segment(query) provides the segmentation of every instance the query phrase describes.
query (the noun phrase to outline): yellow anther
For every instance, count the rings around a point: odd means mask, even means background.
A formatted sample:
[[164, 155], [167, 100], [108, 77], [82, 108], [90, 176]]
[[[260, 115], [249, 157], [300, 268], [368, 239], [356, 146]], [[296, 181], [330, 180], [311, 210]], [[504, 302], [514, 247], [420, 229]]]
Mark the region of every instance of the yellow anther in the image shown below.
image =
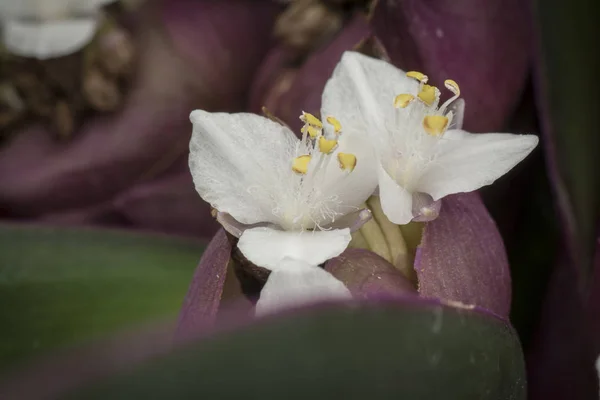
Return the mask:
[[397, 96], [396, 96], [394, 100], [394, 107], [397, 108], [406, 108], [409, 104], [413, 102], [415, 98], [413, 95], [409, 94], [401, 94]]
[[315, 126], [309, 125], [307, 124], [301, 128], [301, 133], [308, 133], [309, 136], [313, 139], [317, 138], [319, 135], [321, 131], [320, 129], [313, 127]]
[[322, 128], [322, 122], [317, 118], [313, 115], [309, 113], [303, 112], [300, 118], [302, 121], [308, 124], [318, 128]]
[[448, 79], [444, 81], [444, 83], [445, 87], [458, 97], [460, 94], [460, 90], [459, 86], [454, 80]]
[[326, 119], [329, 124], [332, 125], [336, 134], [340, 134], [341, 132], [342, 127], [340, 122], [335, 118], [331, 116], [328, 116]]
[[302, 174], [306, 174], [308, 170], [308, 166], [311, 160], [311, 156], [309, 155], [303, 155], [297, 157], [293, 159], [292, 166], [292, 170], [297, 173]]
[[334, 140], [329, 140], [322, 136], [319, 139], [319, 150], [323, 153], [328, 154], [332, 152], [337, 146], [337, 140], [333, 139]]
[[406, 73], [406, 76], [417, 80], [420, 82], [425, 83], [427, 83], [428, 79], [428, 77], [424, 74], [420, 72], [416, 71], [410, 71]]
[[346, 153], [338, 153], [337, 158], [338, 158], [339, 166], [342, 170], [349, 170], [349, 172], [352, 172], [356, 166], [357, 162], [357, 158], [354, 154]]
[[445, 130], [447, 126], [449, 121], [447, 117], [439, 115], [432, 115], [424, 117], [423, 122], [423, 127], [428, 134], [434, 136], [440, 136]]
[[418, 98], [422, 101], [429, 106], [433, 105], [436, 99], [437, 92], [437, 88], [434, 86], [427, 85], [423, 85], [422, 89], [421, 90], [418, 95]]

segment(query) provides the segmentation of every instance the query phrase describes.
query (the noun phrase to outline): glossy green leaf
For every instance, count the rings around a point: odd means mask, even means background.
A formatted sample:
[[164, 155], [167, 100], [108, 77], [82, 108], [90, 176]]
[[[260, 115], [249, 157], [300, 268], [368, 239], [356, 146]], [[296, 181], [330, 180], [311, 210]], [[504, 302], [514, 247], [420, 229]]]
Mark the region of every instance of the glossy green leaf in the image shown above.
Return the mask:
[[0, 369], [17, 360], [32, 356], [58, 346], [78, 342], [123, 328], [157, 319], [176, 317], [195, 268], [204, 247], [201, 243], [171, 237], [102, 230], [92, 230], [6, 225], [0, 225]]
[[349, 307], [327, 307], [281, 318], [268, 319], [235, 332], [222, 333], [210, 339], [183, 348], [167, 356], [142, 365], [136, 369], [88, 387], [67, 397], [77, 399], [198, 399], [207, 398], [230, 399], [433, 399], [485, 400], [490, 399], [525, 399], [525, 372], [520, 346], [513, 329], [504, 321], [476, 311], [444, 306], [421, 299], [407, 300], [395, 303], [380, 303]]

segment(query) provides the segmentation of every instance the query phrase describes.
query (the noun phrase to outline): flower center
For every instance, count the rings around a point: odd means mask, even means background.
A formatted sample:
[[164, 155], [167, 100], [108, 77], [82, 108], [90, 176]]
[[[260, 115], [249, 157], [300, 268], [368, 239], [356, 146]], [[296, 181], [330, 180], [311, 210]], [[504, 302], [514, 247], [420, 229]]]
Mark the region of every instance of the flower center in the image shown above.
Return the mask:
[[449, 124], [452, 113], [445, 113], [448, 106], [454, 102], [460, 95], [460, 89], [458, 85], [454, 80], [450, 79], [445, 80], [444, 84], [447, 89], [453, 93], [453, 96], [443, 103], [439, 108], [437, 107], [439, 100], [440, 92], [436, 87], [427, 84], [428, 78], [425, 74], [415, 71], [409, 71], [406, 76], [415, 79], [419, 82], [419, 91], [416, 97], [411, 94], [400, 94], [396, 96], [393, 103], [395, 108], [400, 109], [407, 109], [417, 98], [421, 104], [419, 112], [423, 115], [421, 124], [424, 131], [431, 136], [442, 136]]
[[445, 86], [454, 95], [439, 107], [440, 93], [439, 88], [427, 84], [428, 78], [425, 74], [415, 71], [410, 71], [405, 75], [418, 81], [419, 83], [417, 94], [403, 93], [396, 96], [393, 100], [393, 105], [396, 110], [396, 119], [394, 125], [390, 131], [390, 138], [392, 145], [389, 149], [383, 149], [388, 155], [387, 162], [384, 167], [391, 177], [408, 190], [412, 190], [414, 185], [425, 170], [427, 165], [436, 158], [436, 146], [447, 130], [453, 118], [453, 112], [446, 109], [460, 96], [460, 90], [458, 84], [453, 80], [449, 79], [444, 82]]
[[[325, 120], [332, 128], [331, 130], [324, 130], [323, 122], [312, 114], [303, 112], [300, 119], [305, 123], [301, 130], [302, 138], [297, 150], [297, 156], [291, 160], [291, 170], [301, 177], [300, 183], [290, 206], [283, 213], [283, 227], [287, 229], [310, 229], [321, 228], [321, 224], [333, 223], [337, 217], [346, 213], [340, 211], [341, 202], [336, 189], [337, 185], [343, 184], [344, 178], [350, 174], [357, 165], [357, 157], [352, 153], [335, 152], [339, 146], [338, 140], [342, 133], [341, 123], [334, 116], [327, 116]], [[331, 176], [327, 170], [334, 153], [339, 169], [345, 173], [342, 178], [332, 182]]]

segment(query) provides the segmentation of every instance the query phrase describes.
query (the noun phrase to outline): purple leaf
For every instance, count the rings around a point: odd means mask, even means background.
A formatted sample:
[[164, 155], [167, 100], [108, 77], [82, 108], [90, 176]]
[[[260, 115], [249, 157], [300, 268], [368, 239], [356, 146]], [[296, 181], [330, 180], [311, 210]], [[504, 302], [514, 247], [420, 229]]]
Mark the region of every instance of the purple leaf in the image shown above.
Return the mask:
[[568, 262], [564, 252], [556, 265], [550, 280], [541, 315], [537, 334], [527, 355], [529, 390], [529, 397], [533, 400], [559, 400], [569, 398], [585, 400], [594, 400], [598, 398], [598, 379], [594, 363], [599, 354], [592, 351], [592, 340], [597, 340], [598, 331], [591, 330], [591, 323], [598, 318], [598, 314], [591, 315], [591, 320], [586, 320], [581, 294], [579, 290], [577, 270]]
[[593, 273], [591, 283], [590, 295], [588, 301], [588, 314], [591, 327], [592, 336], [594, 340], [594, 354], [600, 356], [600, 318], [597, 316], [600, 316], [600, 235], [596, 242], [596, 251], [594, 261]]
[[210, 206], [201, 199], [195, 189], [187, 165], [181, 165], [177, 170], [147, 182], [141, 183], [126, 190], [117, 196], [113, 202], [114, 209], [122, 217], [135, 226], [140, 228], [169, 233], [205, 237], [209, 238], [215, 234], [219, 226], [215, 219], [210, 215]]
[[321, 104], [321, 98], [324, 87], [341, 57], [344, 51], [350, 50], [370, 33], [367, 22], [362, 16], [356, 16], [329, 44], [314, 53], [297, 69], [290, 68], [286, 63], [286, 56], [281, 49], [274, 49], [267, 57], [256, 78], [252, 92], [250, 106], [252, 112], [260, 113], [263, 106], [286, 123], [298, 134], [302, 124], [298, 117], [304, 111], [314, 113], [319, 113]]
[[16, 138], [0, 151], [0, 208], [10, 210], [12, 216], [31, 217], [109, 202], [119, 193], [166, 170], [179, 157], [187, 153], [191, 127], [188, 116], [193, 108], [214, 109], [218, 108], [239, 109], [243, 104], [254, 70], [269, 47], [268, 40], [276, 6], [268, 1], [257, 2], [223, 1], [164, 1], [162, 15], [170, 40], [162, 36], [156, 20], [145, 18], [136, 31], [140, 66], [123, 109], [116, 114], [100, 116], [87, 120], [70, 143], [58, 143], [44, 128], [31, 126], [18, 133]]
[[220, 304], [232, 248], [226, 233], [223, 229], [220, 229], [209, 244], [195, 272], [180, 314], [177, 333], [178, 339], [184, 339], [194, 335], [211, 324], [215, 320]]
[[448, 196], [443, 199], [442, 207], [439, 217], [425, 226], [421, 243], [417, 250], [415, 266], [419, 282], [419, 291], [422, 296], [439, 298], [482, 307], [504, 318], [508, 318], [511, 298], [511, 285], [510, 272], [503, 242], [495, 223], [490, 216], [477, 193], [467, 193]]
[[[212, 99], [211, 109], [242, 109], [246, 104], [246, 91], [270, 44], [272, 26], [279, 7], [275, 2], [267, 0], [249, 2], [242, 0], [213, 1], [207, 0], [163, 0], [162, 15], [166, 29], [178, 54], [188, 61], [193, 70], [190, 77], [199, 97]], [[207, 104], [198, 104], [198, 107], [206, 108]]]
[[465, 117], [465, 127], [472, 131], [492, 131], [500, 129], [517, 104], [527, 76], [529, 60], [529, 34], [526, 23], [526, 6], [518, 0], [491, 0], [487, 1], [471, 0], [381, 0], [376, 7], [372, 22], [374, 32], [384, 45], [395, 65], [405, 70], [420, 70], [429, 76], [434, 85], [441, 86], [445, 79], [453, 79], [460, 85], [463, 98], [466, 102]]
[[376, 297], [384, 295], [394, 296], [403, 295], [417, 295], [416, 287], [398, 270], [394, 266], [378, 255], [370, 251], [362, 249], [348, 249], [339, 256], [328, 261], [324, 268], [348, 287], [355, 298], [367, 298]]

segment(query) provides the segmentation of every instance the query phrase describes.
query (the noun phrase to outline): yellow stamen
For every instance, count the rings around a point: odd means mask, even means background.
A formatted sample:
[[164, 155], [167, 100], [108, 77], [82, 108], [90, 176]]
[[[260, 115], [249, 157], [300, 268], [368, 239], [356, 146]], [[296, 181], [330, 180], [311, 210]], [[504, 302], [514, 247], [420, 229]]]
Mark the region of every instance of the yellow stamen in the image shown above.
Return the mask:
[[394, 107], [397, 108], [406, 108], [409, 104], [413, 102], [415, 98], [413, 95], [409, 94], [401, 94], [397, 96], [396, 96], [394, 100]]
[[420, 72], [416, 71], [410, 71], [406, 73], [406, 76], [417, 80], [420, 82], [425, 83], [427, 83], [428, 79], [428, 77], [424, 74]]
[[448, 79], [444, 82], [446, 88], [451, 91], [454, 95], [459, 96], [460, 94], [460, 89], [458, 85], [454, 80]]
[[315, 126], [309, 125], [307, 124], [301, 128], [301, 133], [308, 133], [309, 136], [313, 139], [317, 138], [318, 137], [320, 133], [320, 129], [313, 127]]
[[319, 150], [323, 153], [328, 154], [332, 152], [337, 146], [337, 140], [333, 139], [334, 140], [329, 140], [321, 136], [319, 139]]
[[326, 119], [328, 123], [332, 125], [334, 127], [334, 131], [336, 134], [340, 134], [342, 129], [341, 124], [337, 119], [331, 116], [328, 116]]
[[292, 166], [292, 170], [297, 173], [302, 174], [306, 174], [308, 170], [308, 166], [311, 160], [311, 156], [309, 155], [303, 155], [293, 159]]
[[349, 172], [352, 172], [356, 166], [357, 162], [357, 158], [354, 154], [346, 153], [338, 153], [337, 157], [338, 159], [339, 165], [342, 170], [349, 170]]
[[435, 102], [436, 98], [436, 94], [437, 88], [434, 86], [427, 85], [423, 85], [423, 86], [421, 90], [418, 95], [418, 98], [422, 101], [429, 106], [430, 106]]
[[434, 136], [440, 136], [445, 130], [449, 122], [447, 117], [439, 115], [432, 115], [426, 116], [423, 120], [423, 127], [428, 134]]
[[308, 124], [318, 128], [322, 128], [322, 122], [317, 118], [313, 115], [309, 113], [303, 112], [300, 118], [302, 121]]

